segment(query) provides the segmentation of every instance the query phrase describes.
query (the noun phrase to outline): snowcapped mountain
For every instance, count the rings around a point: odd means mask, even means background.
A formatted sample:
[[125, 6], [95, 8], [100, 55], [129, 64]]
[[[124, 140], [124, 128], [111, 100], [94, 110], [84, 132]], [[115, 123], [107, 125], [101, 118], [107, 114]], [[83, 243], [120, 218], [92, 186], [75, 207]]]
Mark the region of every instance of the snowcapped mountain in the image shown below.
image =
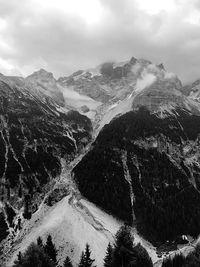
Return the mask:
[[18, 252], [23, 250], [40, 235], [44, 240], [50, 232], [59, 251], [58, 260], [61, 265], [65, 256], [69, 255], [74, 264], [78, 263], [81, 252], [87, 242], [90, 244], [97, 266], [101, 267], [107, 244], [114, 241], [114, 234], [124, 222], [132, 226], [136, 242], [141, 242], [150, 254], [154, 262], [159, 266], [156, 248], [167, 240], [174, 241], [180, 234], [189, 234], [195, 238], [199, 235], [200, 207], [200, 177], [200, 105], [198, 97], [199, 83], [197, 82], [188, 87], [183, 87], [181, 82], [175, 74], [167, 72], [162, 64], [156, 65], [149, 61], [132, 57], [130, 60], [118, 63], [108, 62], [86, 71], [80, 70], [67, 77], [62, 77], [56, 80], [52, 74], [42, 69], [25, 78], [0, 75], [0, 136], [1, 160], [0, 173], [1, 206], [0, 219], [2, 259], [3, 266], [11, 266]]

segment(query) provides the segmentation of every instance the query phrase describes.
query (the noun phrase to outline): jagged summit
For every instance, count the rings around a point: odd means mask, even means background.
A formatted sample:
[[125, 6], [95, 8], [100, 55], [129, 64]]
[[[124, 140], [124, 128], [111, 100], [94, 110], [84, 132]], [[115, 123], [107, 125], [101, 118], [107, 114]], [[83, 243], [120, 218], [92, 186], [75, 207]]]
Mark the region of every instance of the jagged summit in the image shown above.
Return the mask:
[[163, 63], [159, 63], [161, 64], [157, 65], [159, 68], [165, 70], [164, 64]]
[[47, 78], [56, 80], [55, 79], [53, 75], [53, 73], [49, 72], [42, 68], [40, 69], [39, 70], [34, 72], [30, 75], [26, 77], [26, 79], [35, 78], [35, 79], [38, 78], [38, 79], [42, 77], [46, 77]]
[[47, 71], [43, 69], [41, 69], [37, 71], [25, 78], [25, 80], [32, 89], [38, 91], [38, 93], [41, 93], [47, 96], [52, 98], [55, 102], [62, 106], [64, 106], [65, 103], [63, 94], [61, 89], [58, 85], [55, 78], [54, 79], [53, 73]]
[[67, 77], [60, 77], [57, 82], [64, 87], [69, 87], [73, 90], [80, 93], [88, 96], [97, 101], [104, 103], [110, 102], [114, 102], [125, 99], [129, 95], [135, 90], [138, 81], [143, 80], [146, 76], [151, 74], [156, 76], [157, 79], [163, 79], [174, 80], [177, 85], [181, 86], [181, 82], [175, 74], [170, 73], [165, 70], [163, 64], [157, 66], [148, 60], [142, 59], [137, 59], [133, 56], [131, 59], [126, 61], [120, 62], [106, 62], [92, 69], [78, 71]]

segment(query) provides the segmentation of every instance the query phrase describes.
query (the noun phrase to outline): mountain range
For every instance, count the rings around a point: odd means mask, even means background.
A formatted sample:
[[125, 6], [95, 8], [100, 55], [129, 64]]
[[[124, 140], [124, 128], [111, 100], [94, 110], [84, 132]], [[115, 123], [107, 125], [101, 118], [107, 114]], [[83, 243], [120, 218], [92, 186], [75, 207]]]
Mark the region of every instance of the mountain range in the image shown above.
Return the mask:
[[[55, 79], [52, 73], [42, 69], [25, 78], [0, 74], [0, 188], [1, 195], [0, 214], [1, 266], [12, 266], [18, 252], [25, 250], [27, 246], [39, 236], [46, 237], [50, 232], [59, 251], [59, 263], [62, 264], [65, 255], [69, 255], [74, 264], [78, 263], [81, 252], [87, 242], [91, 245], [93, 255], [98, 267], [102, 266], [106, 248], [109, 242], [114, 242], [114, 235], [123, 223], [130, 225], [135, 237], [135, 242], [140, 242], [147, 249], [156, 267], [160, 266], [169, 249], [159, 252], [159, 248], [167, 242], [172, 242], [182, 235], [190, 236], [194, 245], [198, 240], [200, 224], [200, 79], [184, 86], [175, 74], [167, 72], [163, 64], [156, 65], [147, 60], [132, 57], [130, 60], [118, 63], [114, 62], [106, 62], [92, 69], [78, 71], [69, 76]], [[181, 247], [185, 254], [192, 249], [192, 244]], [[177, 253], [174, 248], [170, 253]]]

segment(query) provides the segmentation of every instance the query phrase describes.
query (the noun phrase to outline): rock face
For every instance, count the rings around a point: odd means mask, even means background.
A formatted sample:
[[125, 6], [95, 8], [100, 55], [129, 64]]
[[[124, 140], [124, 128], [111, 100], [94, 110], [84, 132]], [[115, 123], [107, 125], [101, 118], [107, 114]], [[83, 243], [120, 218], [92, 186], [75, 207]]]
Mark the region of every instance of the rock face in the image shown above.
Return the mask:
[[60, 159], [63, 158], [69, 163], [81, 149], [88, 143], [91, 138], [92, 125], [89, 119], [75, 111], [70, 111], [66, 113], [60, 112], [58, 106], [52, 99], [47, 97], [43, 94], [42, 96], [29, 90], [24, 87], [12, 86], [4, 81], [0, 81], [0, 163], [0, 192], [2, 205], [1, 210], [4, 211], [1, 215], [0, 227], [5, 229], [4, 234], [6, 231], [5, 223], [5, 218], [4, 214], [6, 214], [6, 222], [10, 228], [13, 223], [12, 218], [8, 223], [8, 213], [5, 207], [6, 203], [17, 211], [24, 207], [23, 214], [25, 218], [30, 218], [32, 213], [35, 212], [50, 184], [55, 183], [55, 178], [61, 173], [61, 166]]
[[[179, 104], [179, 98], [184, 97], [180, 91], [182, 87], [181, 81], [174, 74], [167, 72], [162, 64], [156, 65], [147, 60], [132, 58], [128, 61], [117, 63], [112, 63], [108, 62], [101, 65], [94, 69], [90, 69], [86, 71], [78, 71], [68, 77], [63, 77], [58, 79], [58, 83], [64, 88], [68, 88], [101, 103], [96, 109], [96, 115], [94, 119], [94, 126], [97, 132], [104, 126], [102, 125], [109, 123], [115, 116], [132, 109], [132, 103], [134, 98], [136, 98], [135, 102], [137, 107], [141, 105], [150, 105], [153, 107], [158, 101], [161, 105], [161, 101], [169, 104], [170, 99], [174, 100], [174, 95], [177, 99], [178, 106]], [[151, 85], [151, 91], [149, 88]], [[148, 90], [144, 90], [147, 88], [148, 86]]]
[[88, 96], [97, 101], [104, 103], [122, 100], [131, 93], [134, 89], [135, 84], [137, 79], [147, 65], [151, 65], [151, 62], [142, 60], [138, 60], [133, 58], [129, 61], [123, 62], [118, 64], [108, 62], [101, 65], [94, 69], [90, 69], [85, 71], [79, 71], [75, 73], [68, 77], [62, 77], [57, 80], [62, 86], [71, 87], [76, 91], [80, 93]]
[[25, 80], [30, 87], [39, 94], [43, 93], [43, 94], [52, 98], [55, 102], [61, 106], [64, 106], [65, 103], [63, 94], [61, 90], [56, 82], [55, 78], [54, 78], [52, 73], [48, 72], [43, 69], [38, 70], [40, 71], [35, 72], [26, 78]]

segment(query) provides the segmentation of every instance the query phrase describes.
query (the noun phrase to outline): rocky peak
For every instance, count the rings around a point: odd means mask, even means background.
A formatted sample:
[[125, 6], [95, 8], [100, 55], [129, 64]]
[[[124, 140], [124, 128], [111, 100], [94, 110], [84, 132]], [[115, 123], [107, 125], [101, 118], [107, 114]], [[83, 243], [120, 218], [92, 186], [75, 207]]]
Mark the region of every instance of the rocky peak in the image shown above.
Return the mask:
[[27, 79], [35, 79], [37, 80], [45, 78], [48, 79], [56, 81], [55, 80], [55, 79], [52, 73], [45, 70], [46, 69], [41, 68], [41, 69], [32, 73], [31, 75], [27, 76], [26, 80]]
[[163, 64], [164, 63], [159, 63], [161, 64], [157, 65], [159, 69], [160, 68], [161, 70], [165, 70], [165, 68]]
[[47, 71], [43, 69], [39, 69], [41, 70], [35, 72], [27, 77], [25, 79], [29, 87], [38, 93], [46, 96], [51, 98], [58, 104], [62, 106], [64, 106], [65, 103], [63, 94], [61, 90], [61, 88], [58, 84], [52, 73]]
[[134, 57], [131, 57], [130, 62], [129, 60], [130, 64], [134, 65], [137, 61], [138, 60]]

